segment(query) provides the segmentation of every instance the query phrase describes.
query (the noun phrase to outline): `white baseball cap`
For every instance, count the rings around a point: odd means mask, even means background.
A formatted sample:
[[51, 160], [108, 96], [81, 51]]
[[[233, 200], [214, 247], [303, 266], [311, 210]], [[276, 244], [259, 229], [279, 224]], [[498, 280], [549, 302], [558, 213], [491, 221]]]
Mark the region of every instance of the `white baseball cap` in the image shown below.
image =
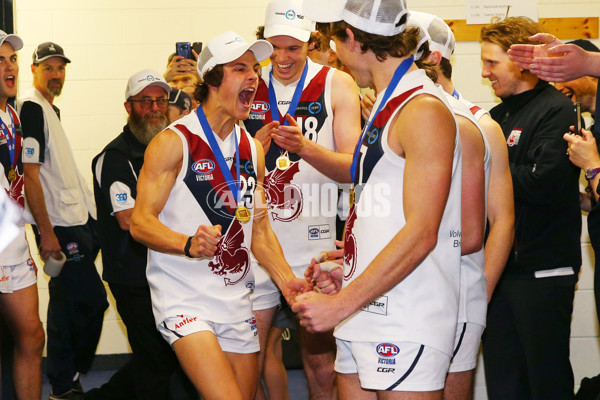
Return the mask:
[[430, 43], [431, 39], [426, 28], [421, 23], [418, 19], [414, 18], [415, 12], [411, 10], [409, 19], [407, 20], [406, 29], [413, 28], [419, 28], [418, 44], [417, 44], [414, 56], [415, 61], [419, 60], [423, 57], [424, 51], [424, 43]]
[[203, 49], [198, 58], [197, 67], [200, 76], [203, 77], [206, 72], [218, 65], [225, 64], [235, 60], [242, 56], [248, 50], [252, 51], [257, 61], [260, 62], [270, 57], [273, 51], [272, 45], [268, 42], [264, 40], [257, 40], [250, 44], [234, 32], [228, 31], [211, 39]]
[[427, 30], [427, 33], [429, 37], [429, 47], [431, 51], [438, 51], [442, 54], [443, 58], [450, 59], [455, 47], [455, 38], [453, 32], [443, 19], [435, 15], [423, 12], [411, 11], [410, 19], [414, 20], [422, 27]]
[[171, 90], [171, 86], [166, 82], [162, 75], [155, 71], [149, 69], [145, 69], [136, 73], [129, 78], [125, 94], [125, 99], [127, 100], [131, 97], [136, 95], [142, 91], [147, 87], [152, 86], [157, 86], [163, 88], [168, 95]]
[[386, 36], [393, 36], [404, 31], [409, 13], [404, 0], [304, 0], [303, 5], [303, 10], [306, 16], [317, 22], [331, 22], [344, 21], [356, 28], [368, 33]]
[[265, 15], [264, 37], [269, 38], [275, 36], [290, 36], [302, 42], [308, 42], [310, 37], [311, 32], [316, 30], [315, 22], [304, 15], [301, 8], [302, 4], [302, 0], [273, 0], [268, 4]]
[[8, 34], [0, 29], [0, 45], [2, 45], [5, 41], [11, 44], [13, 48], [15, 51], [20, 50], [23, 46], [23, 42], [21, 38], [17, 35], [15, 34]]

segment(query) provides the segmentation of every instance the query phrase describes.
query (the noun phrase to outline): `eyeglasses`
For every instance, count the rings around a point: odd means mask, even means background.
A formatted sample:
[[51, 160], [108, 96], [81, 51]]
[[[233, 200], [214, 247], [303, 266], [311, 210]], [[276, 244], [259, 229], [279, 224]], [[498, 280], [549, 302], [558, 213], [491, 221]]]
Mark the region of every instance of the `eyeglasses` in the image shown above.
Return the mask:
[[139, 103], [141, 108], [144, 109], [151, 109], [154, 102], [158, 106], [156, 107], [164, 109], [167, 108], [169, 100], [168, 98], [159, 98], [157, 99], [141, 99], [139, 100], [131, 99], [128, 101]]

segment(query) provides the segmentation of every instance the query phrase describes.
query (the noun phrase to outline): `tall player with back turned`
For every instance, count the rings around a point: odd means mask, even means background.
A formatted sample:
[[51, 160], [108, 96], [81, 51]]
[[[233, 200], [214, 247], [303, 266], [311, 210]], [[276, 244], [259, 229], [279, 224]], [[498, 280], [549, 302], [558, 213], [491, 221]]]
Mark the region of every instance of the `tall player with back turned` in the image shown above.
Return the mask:
[[[266, 165], [265, 186], [271, 224], [283, 248], [285, 256], [296, 275], [301, 278], [311, 259], [321, 252], [334, 249], [337, 190], [337, 182], [350, 182], [351, 153], [360, 133], [360, 108], [356, 87], [350, 76], [343, 72], [313, 63], [308, 57], [308, 40], [316, 25], [302, 13], [301, 0], [272, 0], [267, 6], [263, 37], [273, 45], [271, 65], [263, 70], [250, 116], [244, 123], [246, 129], [263, 144]], [[333, 369], [335, 346], [331, 332], [313, 334], [300, 327], [301, 351], [311, 399], [333, 399], [335, 395], [335, 375]], [[277, 288], [262, 270], [255, 265], [256, 288], [253, 297], [253, 308], [257, 321], [262, 351], [280, 296]]]

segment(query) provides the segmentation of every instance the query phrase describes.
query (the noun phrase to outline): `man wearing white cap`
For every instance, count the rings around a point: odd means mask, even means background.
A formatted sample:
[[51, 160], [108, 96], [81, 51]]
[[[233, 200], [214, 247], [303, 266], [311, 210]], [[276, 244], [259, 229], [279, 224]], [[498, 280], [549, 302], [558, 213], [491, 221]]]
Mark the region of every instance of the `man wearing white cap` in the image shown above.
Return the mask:
[[66, 256], [67, 260], [60, 274], [50, 279], [47, 331], [47, 372], [52, 388], [50, 399], [76, 399], [82, 397], [79, 373], [86, 373], [91, 366], [102, 328], [104, 312], [108, 306], [105, 289], [94, 264], [99, 249], [95, 229], [96, 210], [92, 193], [78, 170], [68, 139], [60, 119], [60, 110], [53, 104], [55, 97], [60, 95], [65, 80], [66, 64], [70, 62], [61, 46], [49, 41], [36, 46], [31, 67], [34, 85], [18, 99], [18, 107], [23, 128], [23, 160], [25, 176], [25, 189], [27, 204], [34, 218], [34, 230], [42, 259], [61, 258], [61, 250]]
[[[45, 338], [38, 311], [38, 295], [36, 281], [36, 267], [31, 257], [25, 235], [23, 169], [21, 159], [22, 139], [20, 122], [16, 112], [8, 103], [8, 98], [14, 98], [17, 93], [18, 65], [16, 52], [24, 46], [19, 36], [0, 31], [0, 157], [0, 185], [7, 195], [17, 204], [16, 235], [0, 252], [0, 314], [5, 321], [15, 342], [13, 362], [14, 387], [18, 398], [25, 400], [39, 400], [41, 396], [41, 359]], [[0, 213], [6, 216], [7, 208], [3, 207]]]
[[378, 97], [357, 147], [352, 168], [355, 200], [346, 223], [343, 288], [331, 296], [310, 292], [297, 297], [293, 309], [300, 316], [302, 325], [311, 330], [324, 331], [336, 326], [337, 352], [336, 365], [341, 399], [387, 399], [440, 399], [454, 344], [458, 306], [460, 271], [461, 189], [461, 155], [455, 120], [442, 92], [415, 66], [411, 55], [418, 40], [416, 29], [405, 29], [408, 14], [404, 1], [369, 1], [359, 0], [328, 2], [305, 1], [303, 5], [306, 15], [322, 22], [331, 21], [330, 32], [342, 63], [350, 69], [360, 87], [374, 87]]
[[[262, 143], [265, 153], [266, 174], [265, 185], [271, 223], [296, 276], [302, 277], [311, 259], [321, 252], [335, 249], [337, 181], [348, 183], [352, 149], [358, 139], [360, 128], [360, 108], [356, 86], [348, 74], [312, 62], [308, 56], [310, 33], [315, 30], [315, 23], [302, 13], [301, 0], [273, 0], [267, 5], [263, 35], [274, 47], [270, 66], [263, 69], [257, 92], [249, 118], [243, 123], [247, 130]], [[301, 351], [311, 399], [333, 399], [335, 395], [335, 377], [333, 366], [335, 355], [335, 342], [330, 332], [315, 334], [299, 328]], [[280, 299], [277, 287], [260, 267], [254, 264], [256, 288], [252, 298], [261, 342], [261, 350], [265, 347], [267, 334]]]
[[[455, 88], [451, 80], [452, 68], [450, 60], [455, 44], [454, 36], [450, 28], [441, 18], [427, 13], [411, 11], [409, 21], [417, 24], [428, 44], [428, 49], [422, 59], [429, 68], [433, 68], [437, 77], [436, 81], [445, 91], [458, 119], [463, 155], [463, 192], [461, 282], [460, 309], [455, 342], [455, 348], [444, 390], [444, 399], [468, 399], [473, 397], [474, 372], [480, 347], [481, 335], [485, 326], [488, 301], [503, 270], [510, 251], [514, 229], [514, 209], [512, 185], [505, 139], [500, 126], [492, 119], [487, 111], [467, 101]], [[489, 225], [489, 232], [484, 251], [480, 246], [473, 251], [466, 249], [467, 238], [475, 234], [482, 241], [485, 223], [473, 212], [476, 208], [469, 204], [476, 196], [468, 195], [467, 191], [477, 187], [477, 177], [474, 172], [485, 166], [485, 186], [474, 192], [486, 197], [485, 208]], [[469, 118], [476, 118], [484, 133], [485, 157], [481, 149], [475, 153], [477, 142], [481, 142], [481, 135], [476, 128], [475, 135], [466, 136], [470, 125], [465, 121]]]
[[196, 89], [195, 97], [201, 104], [196, 111], [180, 119], [154, 138], [147, 149], [137, 187], [138, 191], [130, 228], [134, 238], [149, 247], [147, 273], [156, 325], [163, 336], [172, 346], [183, 368], [204, 399], [249, 399], [253, 397], [258, 380], [257, 355], [259, 346], [250, 298], [254, 284], [250, 267], [250, 250], [268, 270], [290, 300], [294, 292], [304, 290], [304, 283], [293, 276], [268, 221], [262, 187], [264, 172], [264, 157], [261, 146], [234, 122], [248, 118], [258, 83], [259, 62], [269, 57], [273, 47], [266, 41], [257, 41], [250, 44], [233, 32], [227, 32], [212, 39], [199, 56], [198, 68], [204, 82]]

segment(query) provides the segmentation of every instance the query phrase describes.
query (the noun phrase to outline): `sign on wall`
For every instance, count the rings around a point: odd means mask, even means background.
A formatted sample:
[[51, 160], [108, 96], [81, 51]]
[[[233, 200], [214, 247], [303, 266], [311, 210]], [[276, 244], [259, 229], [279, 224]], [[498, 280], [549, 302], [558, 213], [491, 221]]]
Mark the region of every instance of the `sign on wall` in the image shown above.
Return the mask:
[[466, 3], [467, 24], [489, 24], [492, 18], [497, 17], [502, 18], [516, 16], [525, 16], [530, 18], [537, 22], [538, 21], [537, 6], [537, 0], [467, 0]]

